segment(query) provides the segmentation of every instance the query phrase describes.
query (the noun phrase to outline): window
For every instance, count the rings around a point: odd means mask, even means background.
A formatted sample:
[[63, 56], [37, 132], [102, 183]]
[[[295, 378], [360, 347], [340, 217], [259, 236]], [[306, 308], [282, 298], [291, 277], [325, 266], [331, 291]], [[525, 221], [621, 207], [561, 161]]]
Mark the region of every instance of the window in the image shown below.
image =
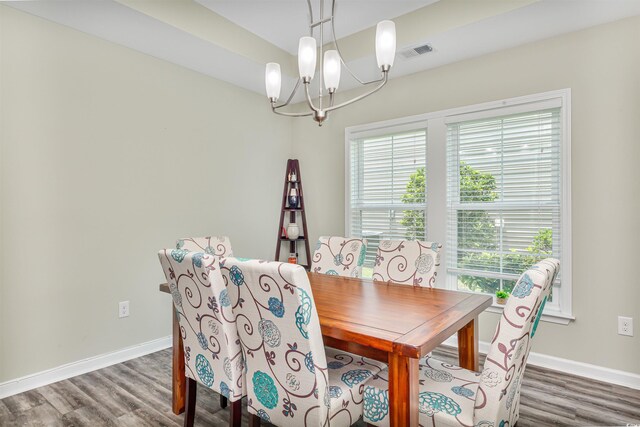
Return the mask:
[[536, 262], [547, 257], [561, 258], [560, 195], [560, 141], [560, 107], [515, 114], [451, 123], [447, 125], [448, 173], [448, 231], [447, 246], [449, 263], [447, 271], [456, 289], [491, 293], [501, 290], [511, 291], [521, 273]]
[[385, 239], [425, 239], [426, 194], [425, 189], [426, 129], [418, 129], [407, 132], [393, 132], [378, 136], [355, 138], [350, 143], [350, 169], [348, 173], [350, 178], [350, 214], [347, 219], [349, 235], [363, 237], [368, 240], [367, 254], [363, 271], [364, 277], [370, 277], [379, 240]]
[[403, 118], [346, 129], [346, 205], [345, 222], [347, 235], [365, 237], [369, 242], [363, 275], [370, 275], [379, 241], [383, 239], [419, 239], [443, 243], [441, 267], [435, 286], [469, 292], [493, 293], [499, 289], [510, 291], [521, 273], [540, 259], [552, 257], [560, 259], [561, 269], [553, 288], [552, 299], [546, 304], [543, 319], [567, 324], [571, 317], [570, 134], [570, 90], [557, 91]]

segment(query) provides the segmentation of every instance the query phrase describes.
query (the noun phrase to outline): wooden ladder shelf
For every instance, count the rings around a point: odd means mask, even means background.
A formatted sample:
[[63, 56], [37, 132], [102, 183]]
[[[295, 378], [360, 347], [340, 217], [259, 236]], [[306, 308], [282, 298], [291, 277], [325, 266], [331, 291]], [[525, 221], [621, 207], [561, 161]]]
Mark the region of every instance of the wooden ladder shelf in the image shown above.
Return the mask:
[[[282, 243], [289, 241], [289, 252], [296, 255], [297, 263], [309, 270], [310, 266], [311, 258], [305, 210], [305, 199], [303, 193], [299, 163], [297, 159], [288, 159], [285, 175], [280, 219], [278, 229], [275, 260], [280, 261]], [[293, 240], [288, 238], [285, 234], [289, 224], [298, 224], [299, 236]], [[303, 242], [306, 256], [305, 260], [305, 264], [301, 264], [298, 255], [297, 245], [299, 241]], [[293, 205], [289, 204], [289, 198], [292, 188], [297, 192], [297, 204]], [[286, 213], [289, 213], [288, 223], [284, 224]], [[301, 225], [296, 221], [299, 215]]]

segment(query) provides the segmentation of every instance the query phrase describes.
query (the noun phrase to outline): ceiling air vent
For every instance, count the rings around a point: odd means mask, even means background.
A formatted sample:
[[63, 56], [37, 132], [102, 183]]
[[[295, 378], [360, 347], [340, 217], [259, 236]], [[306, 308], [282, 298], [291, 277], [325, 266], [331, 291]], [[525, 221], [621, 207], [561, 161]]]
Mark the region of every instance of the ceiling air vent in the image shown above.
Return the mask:
[[407, 48], [399, 52], [399, 55], [405, 59], [408, 59], [422, 55], [433, 51], [432, 46], [428, 44], [419, 45]]

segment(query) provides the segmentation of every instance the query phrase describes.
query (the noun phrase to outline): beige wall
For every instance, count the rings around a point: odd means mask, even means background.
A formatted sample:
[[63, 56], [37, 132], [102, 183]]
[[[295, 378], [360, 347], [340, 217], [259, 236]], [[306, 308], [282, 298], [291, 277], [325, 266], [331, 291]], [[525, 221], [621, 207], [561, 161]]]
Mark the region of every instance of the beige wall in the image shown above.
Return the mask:
[[[640, 18], [630, 19], [393, 80], [380, 94], [334, 114], [322, 129], [304, 119], [290, 120], [272, 115], [265, 106], [264, 97], [82, 33], [1, 6], [0, 81], [0, 382], [170, 334], [169, 299], [157, 292], [157, 283], [163, 279], [155, 253], [179, 236], [221, 232], [231, 236], [237, 255], [272, 258], [284, 162], [293, 153], [301, 162], [312, 240], [320, 234], [344, 233], [344, 127], [359, 124], [568, 87], [572, 89], [574, 310], [577, 320], [569, 326], [543, 324], [533, 351], [639, 373], [640, 339], [616, 335], [616, 315], [625, 314], [640, 320], [640, 284], [634, 270], [640, 226], [635, 217], [640, 209], [640, 173], [636, 165], [640, 156], [640, 53], [633, 41], [640, 39]], [[490, 314], [482, 316], [482, 340], [489, 340], [497, 316]], [[131, 300], [131, 317], [117, 319], [117, 302]]]
[[[344, 234], [344, 127], [564, 88], [572, 89], [573, 302], [576, 321], [567, 326], [544, 323], [532, 350], [537, 352], [640, 374], [640, 333], [633, 338], [617, 336], [617, 315], [634, 316], [637, 332], [640, 318], [640, 282], [637, 270], [640, 198], [640, 51], [637, 46], [640, 35], [640, 16], [484, 56], [393, 80], [378, 94], [335, 113], [321, 129], [308, 120], [296, 120], [293, 124], [294, 157], [299, 158], [304, 180], [311, 239], [321, 234]], [[490, 341], [498, 316], [487, 313], [481, 317], [481, 340]]]
[[[285, 163], [291, 152], [291, 129], [289, 119], [274, 117], [261, 96], [137, 52], [0, 5], [1, 32], [1, 71], [0, 230], [1, 271], [0, 282], [0, 382], [171, 334], [170, 299], [156, 288], [164, 278], [155, 253], [179, 237], [223, 233], [230, 235], [236, 254], [252, 257], [272, 257]], [[131, 317], [121, 320], [117, 318], [118, 301], [131, 301]]]

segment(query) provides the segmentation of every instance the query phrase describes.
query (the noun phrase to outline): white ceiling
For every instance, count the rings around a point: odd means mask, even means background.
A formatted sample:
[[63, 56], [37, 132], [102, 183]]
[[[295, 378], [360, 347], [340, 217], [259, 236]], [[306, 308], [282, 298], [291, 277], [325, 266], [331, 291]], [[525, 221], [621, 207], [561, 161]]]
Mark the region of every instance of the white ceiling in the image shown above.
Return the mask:
[[[113, 0], [80, 0], [52, 1], [28, 1], [2, 2], [7, 5], [199, 72], [264, 95], [264, 60], [237, 52], [221, 41], [203, 38], [196, 30], [188, 25], [177, 26]], [[416, 31], [422, 38], [413, 40], [411, 45], [428, 42], [434, 46], [434, 52], [407, 60], [398, 56], [390, 73], [390, 79], [565, 33], [640, 14], [640, 0], [540, 0], [519, 6], [508, 12], [498, 13], [460, 25], [450, 25], [442, 31]], [[279, 13], [281, 6], [291, 7], [293, 15], [293, 4], [304, 4], [304, 0], [268, 1], [229, 0], [225, 1], [197, 0], [221, 14], [238, 15], [234, 22], [256, 34], [266, 30], [264, 25], [275, 22], [265, 38], [274, 43], [292, 43], [287, 49], [297, 45], [299, 26], [304, 27], [306, 18], [302, 17], [302, 24], [289, 13]], [[345, 34], [374, 24], [382, 18], [401, 15], [408, 7], [415, 8], [417, 3], [426, 4], [434, 1], [372, 0], [365, 2], [340, 0], [336, 30]], [[379, 78], [372, 41], [361, 49], [348, 64], [362, 80]], [[286, 98], [297, 77], [284, 72], [282, 98]], [[340, 91], [356, 87], [358, 83], [343, 70]], [[273, 5], [262, 10], [257, 5]], [[422, 30], [423, 22], [417, 22], [418, 30]], [[398, 46], [399, 51], [408, 46]], [[163, 0], [183, 2], [187, 0]], [[468, 0], [479, 3], [484, 0]]]
[[[279, 0], [271, 1], [239, 0], [195, 0], [199, 3], [218, 14], [286, 51], [292, 54], [297, 54], [298, 42], [299, 38], [309, 34], [309, 19], [308, 6], [306, 0]], [[336, 5], [335, 31], [338, 39], [376, 25], [381, 20], [392, 19], [433, 3], [439, 0], [340, 0]], [[319, 20], [320, 9], [318, 0], [311, 0], [315, 20]], [[325, 0], [325, 17], [330, 16], [332, 0]], [[329, 29], [327, 24], [325, 31]]]

